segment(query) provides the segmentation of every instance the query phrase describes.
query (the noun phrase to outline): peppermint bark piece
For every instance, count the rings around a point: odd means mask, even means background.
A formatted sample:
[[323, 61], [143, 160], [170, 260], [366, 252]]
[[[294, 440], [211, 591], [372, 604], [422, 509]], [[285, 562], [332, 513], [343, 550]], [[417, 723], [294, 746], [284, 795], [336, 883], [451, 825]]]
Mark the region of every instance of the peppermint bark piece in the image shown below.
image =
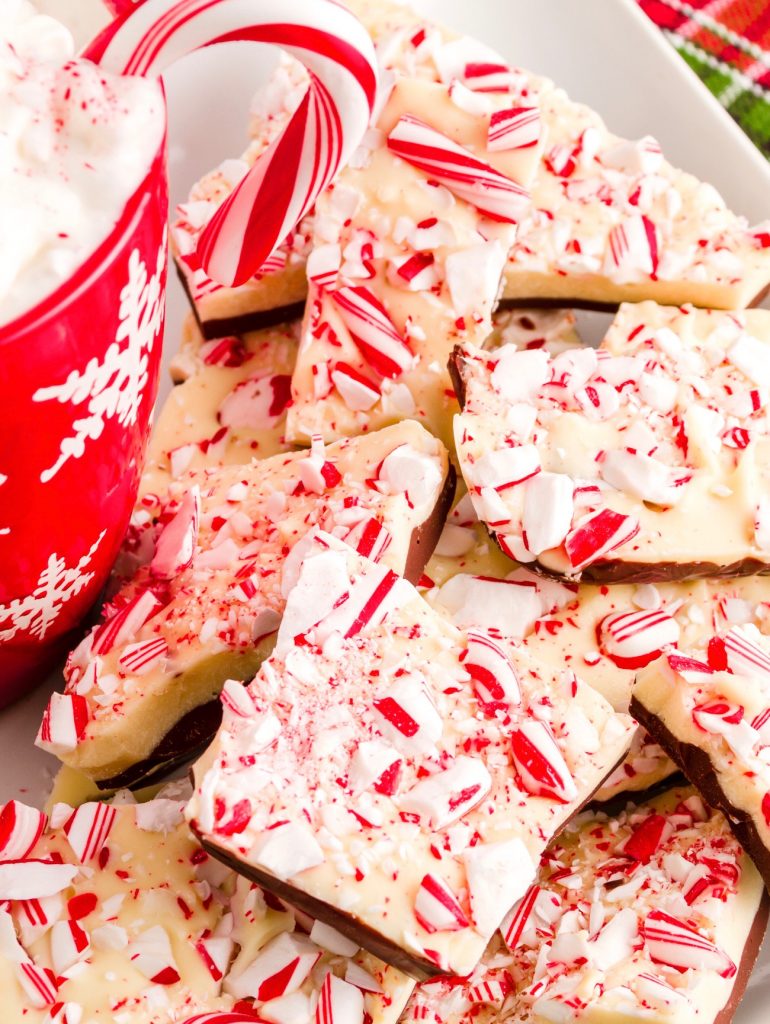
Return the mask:
[[616, 820], [603, 814], [580, 815], [545, 852], [537, 880], [506, 919], [476, 970], [467, 978], [438, 979], [418, 986], [401, 1020], [405, 1024], [428, 1020], [434, 1024], [501, 1024], [511, 1021], [533, 1024], [649, 1021], [653, 1024], [728, 1024], [740, 1001], [765, 932], [769, 900], [754, 866], [734, 839], [722, 814], [705, 806], [692, 789], [674, 789], [647, 803], [626, 809]]
[[[529, 198], [524, 187], [534, 167], [537, 149], [513, 147], [498, 149], [490, 142], [491, 118], [471, 112], [453, 89], [412, 77], [397, 77], [388, 99], [355, 164], [345, 169], [316, 203], [313, 243], [308, 265], [309, 291], [287, 422], [289, 439], [300, 442], [319, 432], [325, 439], [360, 433], [403, 418], [414, 418], [451, 443], [450, 419], [454, 398], [445, 365], [454, 344], [466, 341], [482, 344], [489, 335], [505, 260]], [[501, 93], [497, 110], [504, 111], [509, 100]]]
[[414, 984], [410, 979], [303, 915], [296, 914], [208, 856], [192, 836], [183, 819], [184, 798], [165, 794], [147, 803], [87, 803], [75, 809], [58, 803], [49, 822], [39, 811], [13, 801], [0, 810], [4, 842], [0, 857], [0, 970], [4, 1018], [7, 1022], [117, 1024], [178, 1024], [206, 1011], [214, 1022], [237, 1008], [244, 1016], [280, 1024], [314, 1024], [316, 1008], [330, 988], [348, 999], [353, 1023], [395, 1024]]
[[[654, 138], [627, 140], [612, 133], [595, 111], [571, 100], [556, 83], [525, 70], [510, 67], [500, 55], [478, 41], [460, 36], [400, 5], [354, 1], [349, 4], [373, 34], [383, 67], [451, 85], [469, 101], [480, 116], [490, 113], [488, 93], [507, 92], [508, 115], [496, 123], [496, 140], [546, 141], [532, 184], [532, 209], [523, 219], [506, 268], [505, 302], [521, 305], [554, 303], [613, 309], [621, 302], [651, 299], [676, 306], [688, 302], [707, 308], [741, 308], [758, 301], [770, 281], [770, 232], [766, 223], [753, 227], [729, 209], [714, 187], [669, 164]], [[282, 67], [251, 127], [252, 144], [242, 161], [228, 161], [195, 188], [190, 203], [182, 207], [172, 235], [177, 235], [177, 261], [207, 336], [258, 327], [301, 312], [306, 291], [305, 266], [314, 220], [311, 213], [251, 283], [238, 290], [221, 289], [185, 263], [201, 230], [242, 175], [295, 102], [303, 69]]]
[[[467, 493], [455, 504], [420, 583], [427, 601], [460, 628], [479, 627], [521, 641], [535, 658], [554, 668], [568, 668], [603, 695], [617, 711], [628, 711], [635, 674], [673, 646], [689, 648], [707, 640], [715, 628], [722, 630], [749, 625], [765, 633], [770, 629], [767, 612], [770, 584], [764, 577], [745, 577], [732, 580], [701, 580], [672, 583], [604, 586], [558, 582], [536, 574], [506, 558], [478, 522]], [[656, 787], [676, 770], [676, 765], [642, 728], [636, 733], [628, 758], [605, 782], [594, 799], [607, 801], [627, 791], [644, 792]]]
[[[268, 326], [302, 314], [307, 291], [306, 262], [313, 247], [315, 212], [308, 214], [251, 281], [236, 289], [224, 288], [207, 278], [194, 255], [199, 235], [224, 200], [286, 122], [306, 87], [306, 71], [298, 63], [286, 60], [279, 65], [266, 89], [255, 97], [249, 131], [251, 142], [240, 158], [226, 161], [195, 185], [187, 202], [178, 207], [172, 230], [172, 246], [179, 272], [204, 335], [209, 338]], [[437, 83], [441, 77], [433, 57], [436, 48], [463, 37], [421, 17], [402, 4], [368, 0], [352, 0], [348, 5], [369, 30], [377, 48], [387, 89], [394, 73]], [[479, 84], [479, 88], [496, 95], [483, 97], [457, 82], [452, 91], [465, 97], [464, 107], [487, 120], [493, 109], [511, 111], [515, 97], [509, 88], [509, 76], [502, 75], [497, 80]], [[532, 139], [523, 139], [520, 149], [530, 177], [537, 158]], [[519, 143], [509, 135], [496, 141], [497, 150], [510, 149]]]
[[182, 346], [173, 366], [184, 380], [172, 390], [160, 410], [152, 431], [139, 491], [140, 498], [151, 501], [164, 493], [170, 482], [185, 473], [211, 466], [242, 464], [291, 450], [285, 439], [286, 410], [290, 397], [291, 374], [296, 357], [297, 331], [290, 325], [253, 332], [240, 338], [234, 336], [207, 343], [202, 340], [194, 324], [187, 322]]
[[768, 428], [770, 314], [757, 310], [735, 314], [643, 304], [622, 307], [598, 350], [586, 349], [549, 358], [547, 354], [502, 348], [492, 353], [466, 347], [456, 350], [451, 367], [464, 412], [454, 421], [458, 458], [477, 511], [505, 552], [553, 576], [599, 582], [654, 582], [690, 578], [743, 575], [765, 570], [770, 566]]
[[280, 578], [285, 561], [310, 530], [320, 525], [390, 567], [417, 579], [439, 535], [455, 482], [444, 447], [416, 423], [405, 423], [357, 440], [281, 455], [245, 466], [230, 466], [193, 472], [172, 482], [153, 508], [142, 508], [129, 535], [119, 568], [128, 578], [106, 607], [102, 620], [71, 655], [65, 669], [66, 692], [53, 694], [37, 743], [106, 787], [130, 784], [198, 752], [216, 730], [219, 714], [218, 694], [226, 678], [250, 678], [271, 648], [286, 598]]
[[530, 75], [519, 102], [537, 105], [547, 143], [532, 185], [532, 211], [523, 220], [506, 269], [504, 301], [515, 303], [547, 302], [613, 309], [623, 302], [650, 300], [673, 305], [691, 303], [704, 308], [739, 309], [760, 302], [770, 283], [770, 232], [766, 223], [754, 227], [729, 209], [715, 187], [669, 164], [654, 137], [629, 140], [613, 134], [595, 111], [570, 99], [557, 83]]
[[187, 815], [207, 850], [401, 969], [420, 977], [448, 971], [465, 973], [474, 966], [505, 912], [530, 883], [545, 842], [572, 816], [626, 751], [632, 724], [571, 673], [551, 672], [514, 647], [481, 631], [459, 631], [430, 609], [408, 583], [319, 532], [289, 596], [275, 652], [248, 687], [227, 684], [224, 720], [215, 742], [195, 769], [196, 787]]
[[638, 674], [631, 706], [636, 716], [708, 800], [724, 812], [739, 840], [753, 859], [766, 884], [770, 888], [770, 660], [770, 642], [756, 629], [747, 624], [716, 634], [694, 649], [671, 651]]

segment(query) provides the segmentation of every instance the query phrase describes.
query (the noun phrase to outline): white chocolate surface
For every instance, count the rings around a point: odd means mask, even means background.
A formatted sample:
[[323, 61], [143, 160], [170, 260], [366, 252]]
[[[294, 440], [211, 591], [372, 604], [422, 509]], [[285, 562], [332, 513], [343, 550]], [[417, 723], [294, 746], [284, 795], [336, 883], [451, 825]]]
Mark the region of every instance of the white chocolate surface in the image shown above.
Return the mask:
[[[662, 581], [679, 565], [689, 566], [690, 576], [709, 575], [709, 566], [745, 573], [744, 560], [764, 564], [770, 557], [767, 550], [768, 450], [768, 384], [765, 367], [770, 335], [770, 316], [764, 311], [726, 313], [643, 304], [623, 305], [598, 350], [586, 349], [549, 359], [540, 353], [462, 351], [460, 372], [467, 384], [464, 412], [454, 421], [459, 460], [480, 518], [491, 523], [502, 547], [523, 562], [536, 559], [550, 571], [579, 579], [582, 571], [608, 560], [631, 564], [628, 577]], [[606, 540], [597, 524], [612, 518], [615, 523]]]
[[[2, 915], [3, 940], [0, 954], [3, 1024], [42, 1024], [51, 1020], [51, 1005], [44, 1006], [21, 986], [15, 957], [27, 956], [40, 971], [53, 968], [60, 979], [53, 999], [67, 1007], [65, 1022], [79, 1020], [88, 1024], [173, 1024], [198, 1012], [233, 1009], [245, 988], [257, 995], [257, 984], [248, 984], [267, 959], [260, 956], [266, 947], [297, 940], [309, 957], [309, 969], [298, 974], [291, 1024], [312, 1024], [323, 978], [329, 970], [344, 979], [351, 964], [360, 967], [381, 990], [363, 995], [365, 1010], [376, 1024], [395, 1024], [412, 987], [411, 980], [361, 950], [343, 957], [311, 943], [304, 932], [314, 923], [296, 916], [208, 856], [189, 832], [182, 818], [184, 799], [163, 797], [145, 804], [121, 803], [103, 811], [116, 817], [96, 855], [81, 863], [63, 828], [73, 811], [59, 802], [52, 811], [58, 827], [49, 827], [28, 855], [41, 861], [60, 856], [64, 865], [73, 865], [74, 877], [56, 893], [42, 900], [12, 900]], [[73, 964], [67, 964], [61, 934], [73, 920], [89, 943]], [[280, 1002], [263, 998], [255, 1002], [265, 1020], [282, 1021]], [[137, 950], [151, 945], [153, 955], [136, 960]], [[3, 886], [11, 876], [5, 864], [0, 864]], [[78, 813], [82, 815], [104, 805], [85, 804]], [[10, 941], [14, 931], [22, 945]]]
[[[284, 605], [279, 573], [290, 550], [317, 524], [357, 544], [366, 542], [366, 523], [379, 532], [383, 563], [403, 572], [413, 532], [432, 515], [448, 472], [448, 457], [440, 443], [415, 423], [405, 423], [379, 433], [329, 446], [323, 453], [294, 452], [244, 466], [203, 469], [172, 481], [162, 497], [148, 495], [136, 515], [117, 570], [127, 581], [106, 607], [105, 624], [95, 627], [69, 659], [65, 671], [67, 700], [85, 701], [88, 717], [77, 738], [40, 735], [41, 744], [71, 765], [98, 779], [108, 779], [146, 758], [175, 723], [189, 711], [216, 697], [226, 677], [250, 678], [270, 648]], [[160, 572], [155, 563], [166, 525], [177, 524], [196, 487], [200, 495], [199, 525], [185, 541], [193, 546], [186, 563]], [[382, 464], [398, 448], [412, 471], [401, 483], [377, 478]], [[140, 600], [149, 602], [149, 614], [139, 615], [107, 642], [115, 628], [108, 617]], [[133, 669], [139, 645], [159, 644], [157, 656]], [[334, 474], [327, 487], [320, 469], [325, 459]]]
[[[318, 534], [318, 548], [306, 557], [298, 582], [290, 594], [275, 653], [240, 698], [235, 687], [225, 703], [225, 717], [217, 739], [196, 770], [196, 790], [187, 812], [196, 830], [230, 857], [284, 880], [329, 910], [347, 914], [419, 960], [462, 975], [473, 967], [505, 911], [524, 890], [545, 843], [593, 791], [628, 747], [632, 724], [571, 673], [544, 668], [524, 650], [502, 640], [497, 666], [504, 675], [513, 665], [522, 702], [486, 705], [464, 667], [479, 656], [475, 641], [432, 611], [409, 585]], [[463, 924], [450, 930], [425, 924], [416, 901], [428, 875], [435, 875], [454, 895]], [[554, 753], [534, 755], [525, 778], [511, 761], [511, 743], [517, 749], [531, 733], [550, 733]]]

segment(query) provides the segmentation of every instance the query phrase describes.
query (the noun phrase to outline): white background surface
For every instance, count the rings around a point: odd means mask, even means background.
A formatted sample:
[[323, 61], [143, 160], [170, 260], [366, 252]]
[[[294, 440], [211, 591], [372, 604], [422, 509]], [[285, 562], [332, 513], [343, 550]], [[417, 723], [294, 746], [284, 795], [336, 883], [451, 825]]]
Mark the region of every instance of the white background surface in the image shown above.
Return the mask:
[[[418, 0], [417, 6], [455, 28], [472, 33], [500, 51], [508, 60], [553, 78], [576, 99], [593, 105], [616, 132], [632, 137], [650, 133], [660, 141], [669, 159], [715, 184], [733, 208], [757, 222], [770, 216], [770, 169], [762, 157], [631, 0]], [[172, 203], [184, 199], [190, 184], [206, 170], [243, 149], [250, 96], [269, 73], [275, 54], [257, 45], [233, 44], [189, 57], [166, 75], [170, 130], [169, 168]], [[0, 745], [3, 766], [0, 801], [19, 794], [31, 802], [44, 800], [57, 762], [31, 746], [53, 680], [41, 686], [31, 697], [0, 714]], [[734, 1024], [767, 1024], [770, 993], [770, 947], [761, 958]], [[97, 10], [100, 0], [46, 0], [47, 10], [62, 17], [68, 10], [75, 14], [80, 27], [98, 25], [103, 15]], [[175, 279], [170, 275], [166, 360], [176, 347], [187, 304]], [[585, 332], [596, 333], [603, 320], [590, 314], [583, 320]], [[161, 395], [170, 387], [164, 375]]]

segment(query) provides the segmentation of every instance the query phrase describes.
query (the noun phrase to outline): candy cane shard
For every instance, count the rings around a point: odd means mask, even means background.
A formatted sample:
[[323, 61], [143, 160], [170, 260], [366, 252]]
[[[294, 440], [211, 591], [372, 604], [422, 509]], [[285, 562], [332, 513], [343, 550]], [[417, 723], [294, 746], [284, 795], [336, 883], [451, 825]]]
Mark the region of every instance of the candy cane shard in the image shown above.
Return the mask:
[[[249, 453], [245, 465], [205, 466], [174, 479], [160, 495], [145, 491], [128, 539], [123, 564], [137, 566], [112, 597], [106, 622], [95, 628], [70, 656], [65, 671], [66, 693], [53, 695], [37, 742], [107, 786], [132, 785], [150, 773], [186, 757], [215, 732], [222, 712], [217, 696], [226, 680], [250, 678], [274, 643], [304, 539], [316, 523], [381, 565], [383, 594], [395, 585], [399, 571], [417, 579], [439, 534], [454, 482], [445, 448], [417, 423], [403, 423], [362, 437], [327, 445], [318, 437], [309, 451], [292, 451], [256, 462]], [[358, 595], [341, 602], [329, 629], [347, 637], [363, 627], [376, 604], [357, 606]], [[321, 599], [328, 588], [327, 579], [318, 583]]]
[[411, 115], [403, 115], [388, 136], [388, 148], [394, 153], [445, 186], [460, 198], [472, 204], [482, 213], [494, 219], [516, 223], [528, 209], [529, 196], [526, 190], [423, 121]]
[[[238, 714], [228, 715], [207, 759], [196, 767], [196, 790], [188, 812], [193, 827], [209, 851], [321, 920], [351, 940], [421, 975], [470, 970], [505, 913], [531, 883], [545, 839], [566, 820], [626, 748], [631, 724], [575, 679], [538, 665], [513, 644], [459, 631], [428, 606], [408, 583], [319, 531], [303, 549], [273, 654], [248, 688], [255, 708], [238, 700]], [[531, 730], [531, 712], [546, 695], [553, 730]], [[368, 837], [382, 838], [393, 855], [383, 863], [364, 854]], [[280, 766], [270, 793], [250, 783], [269, 765]], [[512, 765], [512, 735], [520, 731], [530, 746]], [[372, 905], [370, 893], [386, 881], [392, 900]], [[269, 716], [276, 724], [269, 745], [255, 742]]]
[[30, 853], [46, 826], [47, 818], [45, 814], [16, 800], [11, 800], [0, 810], [0, 861], [9, 861], [22, 860]]
[[492, 151], [511, 149], [527, 148], [535, 145], [538, 141], [542, 130], [539, 109], [535, 107], [514, 107], [507, 110], [493, 112], [491, 116], [488, 134], [488, 148]]
[[666, 646], [676, 646], [681, 632], [678, 621], [663, 607], [657, 609], [618, 613], [606, 617], [599, 626], [599, 641], [601, 649], [617, 664], [631, 668], [641, 668], [657, 657]]
[[[465, 978], [440, 978], [418, 985], [403, 1016], [404, 1024], [426, 1021], [451, 1024], [466, 1020], [602, 1020], [643, 1018], [655, 1021], [702, 1019], [708, 1024], [730, 1019], [742, 995], [765, 930], [769, 901], [754, 866], [734, 839], [722, 814], [702, 805], [692, 790], [679, 788], [636, 807], [630, 804], [615, 817], [590, 813], [552, 842], [543, 858], [536, 882], [525, 891], [488, 947], [479, 965]], [[682, 897], [695, 874], [705, 881], [689, 905]], [[634, 837], [657, 834], [655, 843], [640, 844], [633, 848]], [[710, 865], [721, 865], [724, 881], [713, 876]]]
[[723, 811], [766, 882], [770, 879], [770, 792], [763, 757], [770, 733], [770, 681], [765, 674], [769, 643], [755, 627], [732, 628], [723, 634], [704, 636], [693, 651], [673, 651], [653, 662], [639, 673], [632, 697], [633, 713], [703, 794]]
[[[177, 785], [147, 803], [87, 804], [75, 809], [57, 803], [52, 817], [65, 823], [45, 826], [28, 855], [13, 864], [0, 864], [0, 889], [5, 910], [0, 911], [0, 969], [3, 973], [3, 1010], [10, 1020], [37, 1019], [40, 1010], [51, 1024], [79, 1024], [84, 1006], [93, 1015], [107, 1019], [128, 1004], [135, 1019], [164, 1024], [186, 1020], [198, 1024], [239, 1024], [246, 1020], [312, 1020], [312, 1009], [331, 986], [334, 1005], [355, 1005], [358, 1024], [395, 1024], [415, 983], [407, 977], [316, 922], [279, 904], [253, 885], [212, 861], [191, 835], [182, 818], [184, 795]], [[73, 845], [81, 811], [92, 824], [108, 814], [111, 826], [97, 855], [86, 860]], [[34, 810], [20, 805], [14, 809], [19, 820], [31, 820]], [[30, 913], [38, 922], [31, 928]]]
[[346, 163], [365, 132], [374, 104], [377, 86], [377, 64], [371, 40], [365, 29], [345, 7], [326, 0], [312, 5], [303, 0], [261, 0], [248, 5], [229, 0], [213, 4], [205, 0], [149, 0], [115, 20], [87, 49], [85, 55], [118, 74], [157, 75], [185, 54], [218, 43], [234, 41], [266, 42], [281, 47], [304, 64], [310, 74], [308, 90], [280, 136], [275, 140], [209, 222], [199, 241], [199, 260], [207, 275], [229, 286], [243, 283], [257, 271], [310, 207], [341, 166]]
[[383, 377], [399, 377], [415, 362], [406, 342], [399, 333], [379, 299], [366, 286], [340, 288], [332, 294], [332, 300], [356, 344], [369, 364]]
[[643, 934], [648, 951], [653, 962], [660, 963], [682, 970], [693, 968], [706, 969], [716, 971], [722, 978], [731, 978], [735, 976], [737, 968], [730, 958], [712, 942], [704, 938], [694, 929], [661, 910], [653, 910], [644, 921]]
[[[490, 351], [458, 345], [449, 366], [464, 409], [453, 425], [460, 466], [477, 513], [508, 556], [555, 576], [595, 582], [663, 582], [715, 576], [738, 576], [764, 569], [768, 558], [755, 514], [765, 486], [732, 502], [734, 474], [755, 473], [753, 448], [736, 444], [737, 431], [744, 431], [759, 445], [767, 435], [766, 416], [756, 413], [758, 365], [770, 338], [770, 317], [763, 312], [735, 314], [664, 307], [649, 302], [622, 306], [599, 348], [559, 352], [521, 351], [513, 344]], [[688, 524], [692, 502], [711, 526], [695, 535]], [[662, 628], [664, 646], [677, 640]]]

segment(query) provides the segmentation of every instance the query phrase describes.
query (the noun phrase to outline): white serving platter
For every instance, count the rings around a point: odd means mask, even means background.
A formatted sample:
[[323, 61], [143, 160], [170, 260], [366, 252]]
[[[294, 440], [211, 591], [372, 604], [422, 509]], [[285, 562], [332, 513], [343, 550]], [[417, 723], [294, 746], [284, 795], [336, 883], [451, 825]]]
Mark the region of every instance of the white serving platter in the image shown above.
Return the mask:
[[[415, 0], [421, 10], [496, 47], [508, 61], [553, 78], [576, 99], [594, 106], [616, 132], [632, 138], [651, 133], [660, 141], [669, 160], [714, 183], [731, 207], [756, 222], [770, 217], [770, 166], [631, 0]], [[206, 170], [243, 149], [250, 97], [269, 75], [276, 55], [268, 48], [244, 44], [232, 44], [189, 56], [165, 76], [169, 110], [169, 167], [172, 204], [185, 198], [190, 184]], [[44, 802], [58, 762], [34, 748], [33, 740], [49, 693], [61, 680], [53, 676], [24, 700], [0, 714], [0, 746], [1, 754], [0, 802], [15, 796], [35, 804]], [[747, 994], [734, 1019], [735, 1024], [765, 1024], [770, 993], [770, 948], [768, 944], [751, 979]], [[46, 0], [40, 5], [61, 18], [70, 17], [82, 43], [87, 32], [106, 22], [103, 0]], [[169, 288], [165, 361], [174, 353], [188, 304], [172, 274]], [[580, 315], [582, 335], [597, 337], [606, 321], [600, 314]], [[160, 395], [161, 402], [172, 385], [164, 372]]]

